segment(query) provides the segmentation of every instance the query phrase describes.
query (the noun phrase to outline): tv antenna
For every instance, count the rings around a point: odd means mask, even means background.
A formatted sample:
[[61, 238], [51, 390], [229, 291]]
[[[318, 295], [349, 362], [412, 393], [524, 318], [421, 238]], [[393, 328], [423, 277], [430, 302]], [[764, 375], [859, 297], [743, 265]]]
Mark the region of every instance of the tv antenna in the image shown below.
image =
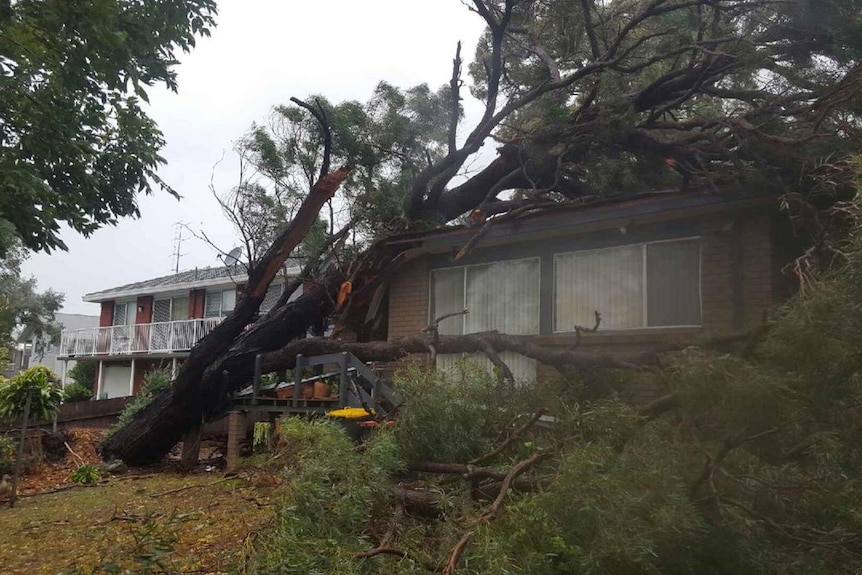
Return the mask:
[[235, 247], [227, 254], [222, 258], [225, 266], [229, 268], [234, 266], [238, 262], [240, 257], [242, 253], [242, 247]]
[[183, 242], [188, 239], [183, 237], [183, 230], [187, 225], [183, 222], [177, 222], [174, 224], [176, 231], [173, 239], [174, 243], [174, 250], [171, 255], [174, 260], [174, 273], [179, 273], [180, 259], [186, 253], [181, 253], [181, 247]]

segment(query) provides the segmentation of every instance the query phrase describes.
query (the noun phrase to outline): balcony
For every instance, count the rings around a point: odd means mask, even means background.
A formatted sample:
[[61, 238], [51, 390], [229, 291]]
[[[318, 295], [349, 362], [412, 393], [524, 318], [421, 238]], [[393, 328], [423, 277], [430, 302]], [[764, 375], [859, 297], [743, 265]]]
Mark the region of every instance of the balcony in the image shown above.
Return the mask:
[[167, 354], [178, 352], [189, 351], [195, 343], [211, 332], [214, 327], [220, 322], [222, 318], [205, 318], [188, 320], [130, 325], [89, 328], [63, 331], [61, 337], [59, 358], [71, 358], [141, 354]]

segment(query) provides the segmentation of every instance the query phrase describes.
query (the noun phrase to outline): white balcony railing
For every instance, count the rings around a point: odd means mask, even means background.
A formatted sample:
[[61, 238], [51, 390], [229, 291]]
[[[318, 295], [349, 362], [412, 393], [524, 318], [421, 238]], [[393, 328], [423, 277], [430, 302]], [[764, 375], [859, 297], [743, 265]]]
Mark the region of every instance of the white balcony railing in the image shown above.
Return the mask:
[[222, 318], [205, 318], [188, 320], [143, 324], [76, 329], [61, 332], [59, 357], [75, 357], [123, 355], [139, 353], [169, 353], [190, 350], [192, 346], [209, 333], [220, 322]]

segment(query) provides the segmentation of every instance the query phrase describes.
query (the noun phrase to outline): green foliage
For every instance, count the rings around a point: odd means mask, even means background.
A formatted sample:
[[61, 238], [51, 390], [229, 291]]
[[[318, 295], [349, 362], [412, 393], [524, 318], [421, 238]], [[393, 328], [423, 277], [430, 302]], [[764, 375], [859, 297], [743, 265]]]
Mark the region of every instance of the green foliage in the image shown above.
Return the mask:
[[397, 376], [394, 384], [408, 401], [395, 429], [395, 438], [407, 459], [423, 461], [465, 463], [471, 459], [488, 451], [496, 431], [494, 427], [505, 414], [493, 409], [500, 404], [500, 388], [497, 380], [469, 362], [464, 364], [456, 381], [449, 381], [439, 374], [426, 372], [417, 366]]
[[74, 383], [87, 389], [92, 393], [94, 389], [98, 368], [98, 362], [94, 361], [80, 360], [67, 372], [67, 377]]
[[253, 446], [256, 448], [264, 448], [269, 446], [272, 434], [272, 425], [268, 422], [255, 422], [253, 432]]
[[[10, 230], [4, 230], [0, 224], [0, 348], [4, 348], [4, 355], [8, 356], [9, 350], [14, 343], [13, 332], [16, 327], [27, 327], [40, 340], [52, 339], [58, 342], [60, 330], [54, 319], [55, 312], [59, 310], [64, 299], [63, 295], [51, 290], [39, 293], [35, 279], [21, 276], [21, 265], [28, 255]], [[2, 209], [0, 209], [0, 220], [2, 220]]]
[[139, 412], [147, 405], [159, 394], [169, 389], [172, 384], [172, 373], [170, 368], [164, 368], [149, 372], [145, 375], [143, 388], [140, 395], [133, 401], [126, 406], [120, 415], [117, 424], [107, 432], [111, 434], [129, 423], [135, 416]]
[[167, 2], [132, 3], [118, 0], [73, 0], [58, 2], [26, 0], [4, 3], [0, 9], [0, 140], [0, 222], [13, 228], [28, 249], [48, 251], [66, 247], [57, 235], [61, 222], [86, 235], [121, 216], [137, 215], [136, 192], [151, 192], [152, 181], [167, 189], [155, 172], [164, 161], [157, 153], [163, 144], [162, 134], [142, 109], [140, 100], [148, 101], [145, 88], [161, 83], [176, 91], [177, 51], [189, 52], [198, 36], [208, 36], [216, 11], [214, 0], [182, 0]]
[[[403, 225], [405, 195], [412, 181], [429, 160], [440, 159], [445, 153], [449, 104], [448, 89], [434, 91], [424, 84], [403, 90], [381, 81], [367, 102], [347, 101], [335, 104], [318, 95], [309, 96], [305, 101], [324, 114], [333, 134], [331, 165], [353, 165], [354, 169], [340, 190], [345, 204], [339, 213], [331, 213], [328, 221], [319, 220], [300, 247], [300, 256], [313, 255], [324, 244], [325, 235], [354, 216], [360, 237], [375, 240]], [[237, 147], [242, 159], [254, 168], [254, 181], [245, 181], [219, 198], [226, 216], [240, 235], [247, 255], [251, 261], [257, 260], [270, 244], [275, 234], [293, 215], [319, 175], [323, 157], [323, 137], [316, 119], [305, 110], [292, 106], [275, 106], [269, 126], [253, 126]]]
[[0, 384], [0, 418], [11, 422], [20, 420], [24, 415], [28, 389], [33, 389], [30, 393], [31, 401], [29, 416], [32, 420], [50, 420], [58, 410], [63, 398], [62, 392], [56, 385], [59, 381], [59, 377], [48, 368], [43, 366], [38, 366], [29, 369], [12, 379]]
[[274, 523], [260, 537], [245, 569], [249, 573], [359, 573], [364, 571], [352, 556], [354, 552], [365, 549], [367, 544], [361, 530], [368, 522], [381, 519], [375, 514], [386, 507], [392, 485], [389, 479], [390, 474], [404, 467], [391, 434], [377, 434], [363, 453], [357, 453], [340, 424], [324, 420], [309, 422], [292, 417], [282, 420], [279, 426], [279, 442], [283, 449], [282, 460], [291, 462], [282, 472], [289, 482], [280, 493], [280, 502]]
[[[523, 148], [535, 162], [552, 162], [559, 157], [579, 163], [565, 175], [579, 181], [573, 190], [609, 195], [676, 187], [685, 181], [684, 173], [709, 173], [723, 181], [737, 166], [740, 177], [763, 187], [775, 185], [780, 192], [805, 190], [811, 183], [806, 174], [821, 161], [858, 152], [858, 136], [843, 129], [840, 114], [815, 127], [803, 115], [772, 109], [772, 103], [786, 97], [802, 97], [841, 85], [843, 74], [862, 58], [860, 4], [858, 0], [767, 2], [726, 3], [696, 2], [666, 6], [636, 21], [649, 5], [640, 1], [573, 2], [569, 0], [519, 3], [512, 14], [512, 25], [520, 33], [504, 39], [505, 79], [500, 90], [508, 96], [519, 96], [549, 81], [553, 69], [564, 75], [583, 70], [618, 48], [619, 62], [594, 74], [586, 74], [559, 91], [548, 93], [507, 118], [498, 134], [504, 139], [528, 139]], [[683, 140], [681, 133], [693, 134], [713, 122], [755, 117], [763, 131], [795, 141], [792, 148], [739, 130], [726, 131], [735, 143], [722, 151], [723, 161], [714, 161], [716, 149], [692, 145], [685, 154], [672, 148]], [[680, 46], [693, 46], [706, 41], [734, 64], [680, 95], [680, 82], [691, 69], [714, 66], [713, 54], [699, 53], [696, 48], [680, 59]], [[474, 81], [473, 94], [483, 98], [487, 95], [487, 70], [493, 34], [486, 30], [469, 69]], [[843, 112], [855, 117], [859, 112], [859, 98], [851, 97], [839, 104]], [[646, 138], [635, 143], [629, 137], [635, 128]], [[814, 129], [820, 134], [816, 141], [803, 137]], [[781, 48], [765, 51], [762, 46], [780, 42]], [[537, 58], [535, 46], [540, 46], [544, 53]], [[625, 37], [617, 34], [631, 25]], [[679, 163], [666, 162], [672, 155]]]
[[97, 483], [101, 477], [100, 469], [94, 465], [87, 464], [79, 466], [71, 476], [71, 480], [75, 483], [85, 485], [91, 485]]
[[4, 475], [12, 473], [14, 466], [14, 459], [16, 451], [14, 440], [10, 437], [4, 436], [0, 436], [0, 478]]
[[93, 398], [93, 392], [85, 387], [76, 383], [68, 384], [63, 391], [63, 402], [68, 403], [87, 401]]
[[152, 575], [172, 574], [183, 572], [177, 561], [176, 549], [182, 531], [189, 528], [188, 524], [195, 517], [174, 510], [169, 513], [150, 512], [144, 515], [140, 521], [130, 525], [131, 540], [118, 546], [109, 546], [104, 551], [104, 557], [94, 569], [76, 567], [74, 571], [75, 575], [88, 575], [96, 573], [114, 575], [123, 575], [129, 573]]

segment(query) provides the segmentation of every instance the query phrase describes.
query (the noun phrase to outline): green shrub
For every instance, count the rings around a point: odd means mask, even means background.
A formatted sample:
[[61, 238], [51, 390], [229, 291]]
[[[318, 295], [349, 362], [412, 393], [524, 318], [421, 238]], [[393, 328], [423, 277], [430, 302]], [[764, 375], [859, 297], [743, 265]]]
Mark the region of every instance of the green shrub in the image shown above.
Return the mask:
[[172, 383], [172, 371], [168, 368], [164, 368], [149, 372], [145, 375], [143, 388], [141, 394], [125, 407], [123, 411], [119, 416], [117, 424], [108, 432], [109, 435], [128, 424], [135, 416], [139, 412], [152, 401], [155, 396], [171, 387]]
[[16, 450], [14, 441], [12, 438], [4, 436], [0, 436], [0, 476], [7, 474], [11, 474], [14, 466], [14, 458]]
[[62, 402], [62, 392], [55, 384], [59, 382], [59, 377], [47, 367], [38, 366], [29, 369], [12, 379], [0, 384], [0, 418], [12, 421], [20, 420], [24, 413], [28, 388], [33, 388], [31, 395], [30, 418], [37, 420], [51, 420]]
[[527, 391], [501, 386], [497, 379], [476, 364], [464, 361], [455, 382], [437, 373], [429, 373], [417, 367], [396, 376], [395, 385], [405, 399], [405, 406], [397, 421], [395, 437], [407, 459], [437, 462], [465, 462], [488, 451], [500, 428], [519, 414], [529, 413], [533, 408], [520, 399]]
[[80, 360], [67, 372], [67, 377], [75, 384], [79, 385], [89, 390], [92, 397], [98, 369], [98, 362], [94, 361]]
[[89, 485], [97, 483], [101, 477], [101, 473], [97, 466], [86, 464], [79, 467], [71, 476], [71, 480], [75, 483], [85, 485]]
[[366, 572], [352, 554], [369, 547], [363, 529], [367, 524], [388, 519], [392, 484], [390, 474], [405, 467], [391, 433], [378, 433], [370, 441], [363, 453], [358, 453], [341, 425], [327, 420], [307, 421], [294, 417], [283, 419], [279, 426], [279, 444], [291, 465], [282, 472], [287, 483], [278, 493], [280, 503], [272, 527], [262, 534], [244, 571], [248, 573], [334, 573], [344, 574]]
[[64, 402], [69, 403], [85, 401], [92, 399], [92, 391], [81, 385], [76, 383], [73, 383], [66, 386], [67, 387], [63, 390], [64, 396]]

